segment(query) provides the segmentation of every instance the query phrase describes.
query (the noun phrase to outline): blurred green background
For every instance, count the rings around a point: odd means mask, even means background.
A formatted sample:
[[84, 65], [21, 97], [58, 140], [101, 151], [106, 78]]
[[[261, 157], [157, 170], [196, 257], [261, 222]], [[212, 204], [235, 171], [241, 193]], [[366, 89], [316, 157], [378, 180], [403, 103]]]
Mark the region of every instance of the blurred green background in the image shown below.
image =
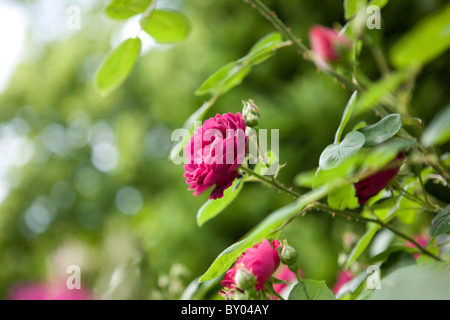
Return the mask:
[[[120, 88], [104, 98], [93, 89], [93, 76], [106, 53], [122, 39], [136, 35], [137, 19], [124, 23], [108, 19], [102, 12], [107, 1], [36, 1], [2, 1], [0, 12], [9, 6], [21, 12], [27, 27], [18, 64], [0, 95], [0, 249], [0, 298], [6, 298], [8, 290], [17, 282], [35, 282], [66, 276], [66, 266], [73, 264], [81, 266], [83, 285], [93, 291], [97, 298], [120, 299], [178, 299], [188, 283], [203, 273], [221, 251], [236, 241], [272, 211], [289, 202], [291, 198], [257, 184], [247, 184], [237, 199], [223, 213], [200, 228], [196, 224], [196, 212], [209, 195], [194, 197], [185, 184], [182, 167], [168, 161], [172, 130], [182, 127], [184, 120], [208, 98], [195, 96], [194, 92], [207, 77], [228, 62], [243, 57], [255, 41], [273, 30], [272, 26], [244, 1], [158, 1], [160, 7], [178, 8], [190, 18], [192, 29], [186, 41], [174, 46], [153, 45], [149, 36], [141, 34], [146, 46], [132, 74]], [[219, 99], [209, 114], [241, 111], [242, 100], [253, 99], [261, 111], [261, 128], [280, 129], [280, 162], [287, 164], [280, 173], [280, 180], [289, 186], [297, 173], [314, 168], [324, 147], [332, 141], [343, 110], [351, 93], [297, 54], [293, 48], [284, 48], [268, 61], [256, 67], [243, 83]], [[338, 256], [345, 250], [342, 239], [346, 231], [358, 235], [364, 232], [364, 226], [319, 213], [294, 220], [281, 234], [299, 251], [299, 263], [306, 278], [325, 280], [330, 287], [335, 283], [338, 270]], [[344, 23], [342, 1], [330, 0], [324, 1], [265, 1], [307, 45], [308, 29], [315, 24], [330, 26]], [[412, 102], [413, 111], [427, 123], [450, 99], [450, 69], [448, 52], [424, 67], [418, 79]], [[439, 9], [446, 1], [398, 0], [389, 3], [382, 11], [383, 29], [369, 31], [380, 41], [381, 49], [386, 52], [397, 39], [423, 17]], [[363, 49], [360, 59], [362, 69], [373, 79], [380, 77], [370, 50]], [[81, 30], [70, 30], [66, 24], [70, 4], [81, 7]], [[411, 232], [421, 232], [418, 224], [411, 226]], [[16, 29], [2, 29], [13, 37]], [[372, 114], [357, 119], [375, 120]], [[213, 290], [211, 298], [217, 298], [217, 292]], [[0, 48], [8, 52], [8, 45]]]

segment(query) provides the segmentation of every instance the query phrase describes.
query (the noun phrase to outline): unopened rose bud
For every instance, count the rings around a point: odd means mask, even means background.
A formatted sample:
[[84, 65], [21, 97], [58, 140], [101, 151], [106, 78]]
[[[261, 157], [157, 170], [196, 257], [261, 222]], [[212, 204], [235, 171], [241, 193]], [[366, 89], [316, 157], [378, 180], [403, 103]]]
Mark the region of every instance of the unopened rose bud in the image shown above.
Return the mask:
[[244, 102], [244, 103], [242, 115], [246, 126], [254, 128], [259, 126], [259, 118], [260, 116], [258, 108], [254, 103], [253, 100], [248, 100], [250, 101]]
[[287, 244], [288, 243], [283, 243], [280, 253], [280, 259], [282, 263], [288, 266], [296, 265], [297, 263], [298, 256], [298, 252], [292, 247]]
[[244, 290], [249, 290], [255, 287], [256, 281], [256, 277], [248, 270], [243, 267], [239, 267], [236, 271], [235, 280], [236, 286], [240, 289], [246, 291]]
[[319, 25], [315, 25], [310, 29], [309, 34], [312, 52], [314, 53], [314, 60], [317, 66], [322, 69], [328, 69], [330, 64], [339, 63], [344, 62], [345, 58], [351, 47], [351, 42], [345, 35], [340, 33], [334, 29], [325, 27]]

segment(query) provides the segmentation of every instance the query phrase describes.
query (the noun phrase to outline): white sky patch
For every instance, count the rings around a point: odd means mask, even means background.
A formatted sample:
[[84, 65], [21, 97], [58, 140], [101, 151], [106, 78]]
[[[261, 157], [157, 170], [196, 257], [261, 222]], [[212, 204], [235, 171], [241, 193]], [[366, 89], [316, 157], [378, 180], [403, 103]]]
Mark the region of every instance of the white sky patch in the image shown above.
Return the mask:
[[0, 30], [2, 30], [0, 33], [0, 93], [5, 90], [12, 74], [15, 68], [20, 61], [21, 52], [24, 44], [27, 26], [27, 19], [25, 11], [21, 6], [10, 1], [2, 1], [0, 4]]

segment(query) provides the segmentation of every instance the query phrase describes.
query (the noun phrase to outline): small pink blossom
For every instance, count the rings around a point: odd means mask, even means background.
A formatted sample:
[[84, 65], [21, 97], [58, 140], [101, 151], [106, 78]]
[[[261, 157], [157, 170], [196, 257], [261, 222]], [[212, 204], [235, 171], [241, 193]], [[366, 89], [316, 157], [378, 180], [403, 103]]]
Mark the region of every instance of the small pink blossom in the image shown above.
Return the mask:
[[348, 270], [342, 270], [338, 275], [338, 277], [336, 283], [333, 288], [333, 293], [336, 294], [337, 294], [342, 287], [343, 286], [351, 280], [353, 279], [353, 273]]
[[13, 286], [7, 295], [7, 300], [93, 300], [93, 297], [91, 293], [83, 289], [69, 289], [66, 285], [65, 279], [61, 279], [60, 281], [30, 283], [20, 283]]
[[[283, 280], [290, 283], [296, 283], [297, 281], [297, 277], [294, 272], [291, 271], [288, 266], [284, 265], [275, 273], [274, 277], [278, 279]], [[273, 287], [275, 291], [279, 294], [281, 294], [284, 289], [286, 288], [287, 284], [274, 284]], [[301, 278], [302, 277], [302, 273], [301, 269], [298, 269], [298, 274]]]

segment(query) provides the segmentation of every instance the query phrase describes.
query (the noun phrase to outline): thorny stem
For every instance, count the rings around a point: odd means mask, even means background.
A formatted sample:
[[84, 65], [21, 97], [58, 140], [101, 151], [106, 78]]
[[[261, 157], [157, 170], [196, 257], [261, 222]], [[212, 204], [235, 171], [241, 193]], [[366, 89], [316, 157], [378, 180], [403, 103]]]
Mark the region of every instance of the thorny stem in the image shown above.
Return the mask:
[[426, 255], [427, 255], [438, 261], [442, 261], [440, 258], [418, 244], [414, 239], [402, 232], [392, 226], [392, 225], [385, 223], [378, 219], [373, 219], [360, 216], [351, 212], [345, 211], [335, 210], [328, 207], [322, 204], [317, 204], [316, 207], [325, 211], [333, 215], [338, 214], [353, 219], [357, 222], [362, 221], [368, 223], [376, 223], [382, 227], [390, 230], [402, 238], [410, 242], [419, 249], [419, 251]]
[[[413, 239], [409, 236], [398, 230], [391, 225], [383, 222], [380, 220], [363, 217], [357, 214], [347, 211], [335, 210], [325, 205], [318, 202], [314, 202], [306, 206], [305, 208], [289, 219], [279, 228], [275, 231], [279, 231], [285, 227], [289, 223], [294, 219], [300, 215], [310, 210], [316, 209], [320, 209], [329, 213], [333, 215], [338, 214], [354, 220], [355, 222], [366, 223], [376, 223], [382, 227], [390, 230], [400, 237], [410, 242], [417, 247], [420, 252], [429, 256], [438, 261], [442, 261], [440, 258], [421, 246]], [[296, 193], [284, 186], [279, 183], [261, 175], [241, 165], [242, 170], [277, 189], [288, 194], [292, 196], [296, 199], [300, 198], [300, 195]]]
[[296, 199], [300, 197], [300, 195], [288, 188], [283, 185], [276, 180], [275, 179], [271, 179], [259, 174], [252, 170], [244, 166], [241, 166], [240, 169], [253, 176], [265, 183], [266, 183], [275, 188], [279, 190], [288, 194]]

